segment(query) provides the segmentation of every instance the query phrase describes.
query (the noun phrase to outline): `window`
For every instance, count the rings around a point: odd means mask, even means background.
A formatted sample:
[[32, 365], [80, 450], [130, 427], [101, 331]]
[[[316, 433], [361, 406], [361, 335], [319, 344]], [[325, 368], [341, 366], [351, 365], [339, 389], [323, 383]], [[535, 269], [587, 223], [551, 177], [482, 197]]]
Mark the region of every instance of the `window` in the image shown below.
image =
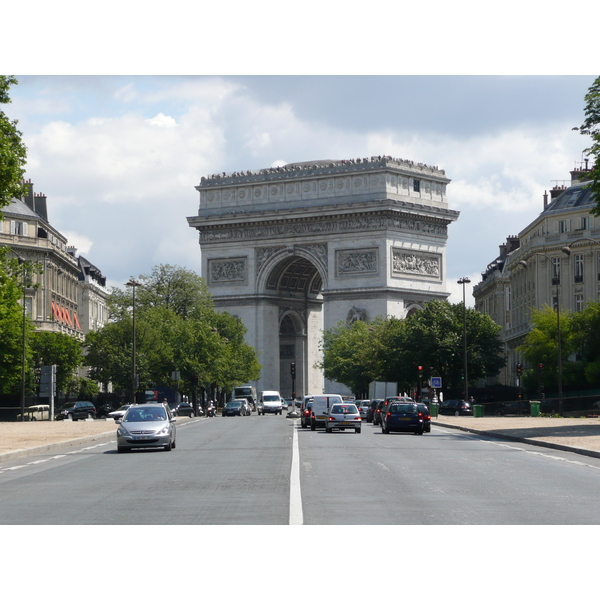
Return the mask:
[[27, 222], [17, 221], [10, 221], [10, 231], [11, 235], [28, 236], [28, 226]]
[[583, 283], [583, 254], [579, 254], [574, 256], [574, 283]]
[[590, 229], [590, 218], [586, 216], [587, 217], [581, 217], [581, 220], [580, 227], [582, 230], [586, 230]]
[[420, 192], [420, 180], [416, 179], [414, 179], [413, 182], [413, 188], [415, 192]]
[[597, 277], [600, 282], [600, 252], [598, 252], [597, 255]]
[[551, 261], [552, 263], [552, 285], [560, 285], [560, 257], [552, 257]]
[[569, 230], [569, 221], [567, 220], [562, 220], [558, 222], [558, 232], [561, 233], [567, 233]]
[[580, 312], [583, 310], [584, 300], [583, 295], [582, 293], [579, 293], [575, 294], [575, 312]]

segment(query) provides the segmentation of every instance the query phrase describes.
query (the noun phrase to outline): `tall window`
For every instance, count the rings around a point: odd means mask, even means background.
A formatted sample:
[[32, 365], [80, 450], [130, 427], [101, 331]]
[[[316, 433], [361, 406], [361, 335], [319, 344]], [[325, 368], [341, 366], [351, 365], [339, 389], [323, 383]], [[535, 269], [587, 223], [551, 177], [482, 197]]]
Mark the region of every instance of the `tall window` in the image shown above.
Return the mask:
[[560, 285], [560, 257], [552, 257], [551, 261], [552, 263], [552, 285]]
[[579, 293], [575, 294], [575, 312], [581, 312], [583, 309], [584, 302], [584, 298], [582, 293]]
[[578, 254], [574, 256], [574, 279], [575, 283], [583, 283], [583, 254]]
[[568, 225], [570, 221], [566, 220], [562, 220], [558, 222], [558, 232], [561, 233], [567, 233], [569, 229]]
[[10, 232], [12, 235], [27, 236], [28, 234], [28, 226], [27, 222], [17, 221], [10, 221]]
[[416, 179], [414, 179], [413, 182], [413, 188], [415, 192], [420, 192], [420, 180]]
[[590, 228], [590, 218], [586, 216], [587, 217], [581, 217], [580, 229], [587, 230]]

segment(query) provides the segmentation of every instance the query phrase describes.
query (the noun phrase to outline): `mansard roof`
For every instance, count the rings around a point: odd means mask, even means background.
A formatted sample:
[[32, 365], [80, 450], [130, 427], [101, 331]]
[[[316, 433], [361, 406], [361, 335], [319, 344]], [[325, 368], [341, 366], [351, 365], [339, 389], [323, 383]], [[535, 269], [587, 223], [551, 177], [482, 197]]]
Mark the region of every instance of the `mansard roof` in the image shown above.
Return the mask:
[[595, 198], [593, 193], [587, 186], [590, 182], [583, 182], [571, 186], [550, 202], [543, 212], [544, 216], [549, 213], [583, 208], [592, 209], [595, 204]]

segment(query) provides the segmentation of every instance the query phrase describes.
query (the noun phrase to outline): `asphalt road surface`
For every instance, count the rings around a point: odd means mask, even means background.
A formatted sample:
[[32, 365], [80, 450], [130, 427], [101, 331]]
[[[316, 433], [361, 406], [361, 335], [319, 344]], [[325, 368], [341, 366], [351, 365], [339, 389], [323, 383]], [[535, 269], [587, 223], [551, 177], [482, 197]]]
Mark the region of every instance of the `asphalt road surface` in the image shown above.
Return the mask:
[[271, 415], [178, 421], [177, 448], [171, 452], [144, 450], [118, 455], [113, 439], [7, 462], [0, 464], [0, 525], [104, 524], [325, 525], [515, 524], [600, 524], [600, 460], [432, 426], [432, 432], [421, 436], [398, 433], [383, 435], [380, 428], [364, 423], [362, 434], [303, 430], [298, 420], [282, 416]]

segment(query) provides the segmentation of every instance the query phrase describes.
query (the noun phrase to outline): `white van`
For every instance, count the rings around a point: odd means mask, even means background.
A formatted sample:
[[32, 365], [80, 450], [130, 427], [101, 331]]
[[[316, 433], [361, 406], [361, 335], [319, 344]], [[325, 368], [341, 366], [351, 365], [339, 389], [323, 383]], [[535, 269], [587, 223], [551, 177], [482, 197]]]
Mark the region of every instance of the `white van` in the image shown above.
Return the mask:
[[259, 397], [257, 411], [259, 415], [264, 415], [265, 413], [282, 414], [283, 406], [282, 400], [278, 391], [262, 391]]
[[329, 409], [332, 404], [344, 402], [340, 394], [325, 394], [323, 395], [314, 395], [312, 402], [311, 425], [311, 430], [314, 431], [318, 427], [326, 427], [327, 417]]

